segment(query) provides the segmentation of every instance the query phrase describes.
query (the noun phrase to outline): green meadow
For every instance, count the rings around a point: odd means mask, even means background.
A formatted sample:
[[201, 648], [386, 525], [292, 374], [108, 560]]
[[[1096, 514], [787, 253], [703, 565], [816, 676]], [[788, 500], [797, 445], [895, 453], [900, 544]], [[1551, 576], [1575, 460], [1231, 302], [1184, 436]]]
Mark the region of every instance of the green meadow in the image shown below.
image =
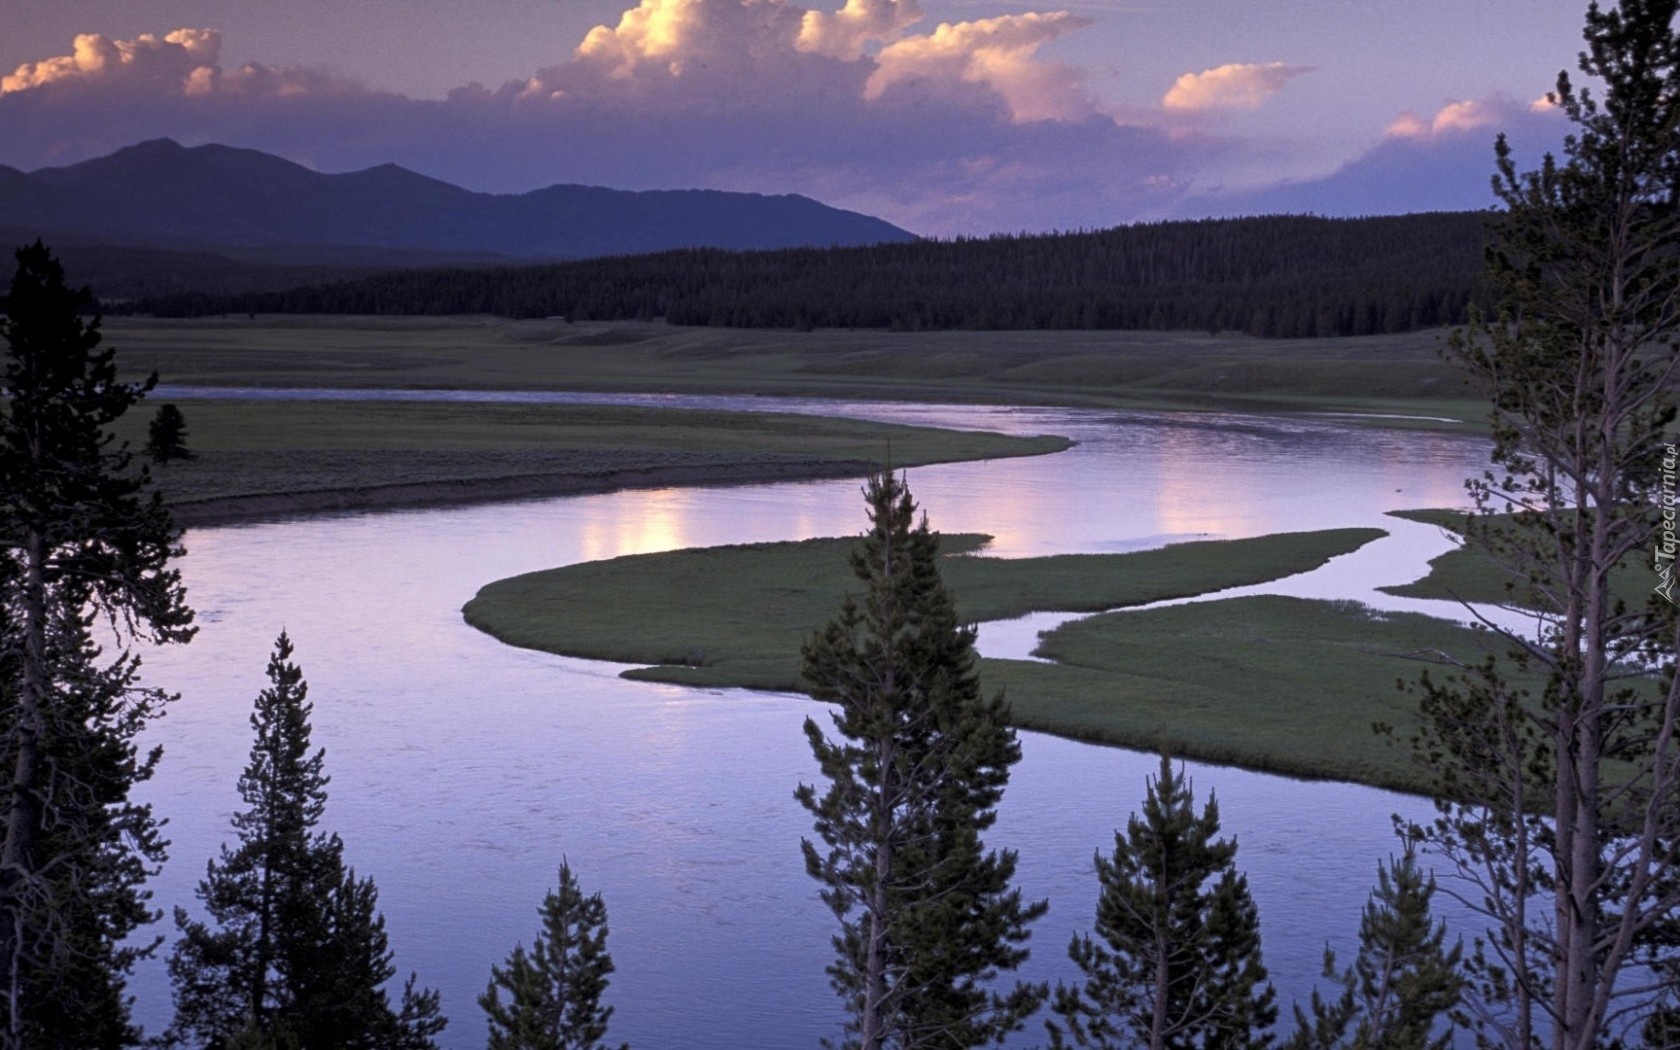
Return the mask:
[[[153, 471], [169, 500], [189, 514], [248, 497], [340, 494], [350, 499], [369, 490], [403, 488], [422, 503], [496, 482], [514, 486], [498, 493], [517, 496], [519, 485], [619, 486], [662, 477], [667, 484], [762, 477], [859, 474], [888, 461], [902, 466], [1055, 452], [1069, 446], [1065, 438], [1026, 438], [808, 416], [576, 405], [467, 404], [404, 402], [194, 400], [181, 402], [196, 460], [172, 462]], [[144, 441], [144, 420], [128, 420], [130, 442]]]
[[1460, 371], [1440, 357], [1441, 331], [1340, 339], [1262, 340], [1234, 334], [1113, 331], [904, 333], [834, 330], [808, 332], [677, 327], [655, 322], [579, 322], [469, 318], [261, 316], [177, 320], [113, 318], [105, 326], [124, 366], [139, 373], [155, 370], [170, 383], [306, 387], [555, 390], [726, 394], [1274, 412], [1337, 412], [1421, 417], [1409, 425], [1478, 425], [1486, 410]]

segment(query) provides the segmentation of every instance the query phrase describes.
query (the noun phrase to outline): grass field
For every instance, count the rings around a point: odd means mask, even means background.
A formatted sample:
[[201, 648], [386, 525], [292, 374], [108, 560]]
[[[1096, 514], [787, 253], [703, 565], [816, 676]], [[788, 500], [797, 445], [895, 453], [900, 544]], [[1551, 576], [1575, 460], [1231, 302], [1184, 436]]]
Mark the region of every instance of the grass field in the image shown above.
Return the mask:
[[[1399, 688], [1449, 655], [1473, 664], [1498, 640], [1487, 633], [1416, 614], [1378, 614], [1359, 604], [1264, 596], [1104, 613], [1048, 632], [1039, 651], [1053, 663], [984, 659], [980, 672], [988, 688], [1005, 688], [1018, 725], [1083, 740], [1151, 749], [1276, 772], [1422, 791], [1428, 784], [1403, 745], [1415, 726], [1415, 700]], [[463, 611], [468, 621], [512, 645], [639, 665], [625, 677], [700, 686], [737, 686], [798, 691], [799, 645], [837, 611], [842, 593], [858, 588], [845, 563], [852, 540], [828, 539], [640, 555], [528, 574], [487, 585]], [[1379, 535], [1375, 530], [1348, 529], [1178, 545], [1144, 552], [1009, 560], [964, 556], [981, 546], [983, 536], [947, 536], [941, 569], [965, 620], [1003, 619], [1036, 610], [1086, 611], [1144, 604], [1272, 579], [1314, 567]], [[1397, 744], [1372, 732], [1375, 721], [1394, 725]]]
[[[166, 496], [178, 507], [242, 497], [329, 492], [347, 493], [393, 486], [463, 485], [517, 479], [626, 479], [652, 469], [675, 471], [702, 481], [721, 468], [861, 473], [889, 459], [901, 465], [1047, 453], [1068, 447], [1063, 438], [1022, 438], [806, 416], [590, 406], [451, 404], [406, 402], [192, 401], [181, 403], [188, 422], [188, 442], [199, 458], [154, 469]], [[125, 421], [131, 442], [141, 442], [147, 413]]]
[[1486, 412], [1460, 373], [1440, 358], [1437, 330], [1397, 336], [1292, 341], [1180, 332], [968, 332], [786, 331], [672, 327], [660, 323], [527, 321], [480, 318], [255, 317], [181, 321], [115, 318], [105, 327], [124, 367], [139, 374], [155, 369], [168, 383], [308, 387], [640, 391], [1183, 409], [1216, 408], [1257, 411], [1378, 413], [1480, 422]]

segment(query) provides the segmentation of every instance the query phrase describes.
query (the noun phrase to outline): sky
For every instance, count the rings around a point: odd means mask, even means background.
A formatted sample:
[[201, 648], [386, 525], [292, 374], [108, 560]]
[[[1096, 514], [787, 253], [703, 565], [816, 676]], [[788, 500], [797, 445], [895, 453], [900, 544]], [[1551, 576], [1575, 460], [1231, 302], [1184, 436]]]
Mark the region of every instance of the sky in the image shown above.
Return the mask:
[[517, 193], [557, 183], [798, 193], [933, 236], [1101, 228], [1129, 222], [1280, 212], [1355, 215], [1489, 206], [1494, 136], [1502, 131], [1530, 163], [1560, 142], [1567, 123], [1542, 101], [1561, 69], [1574, 69], [1584, 5], [1568, 0], [639, 0], [0, 0], [0, 163], [27, 171], [78, 162], [152, 137], [262, 149], [327, 173], [393, 163], [473, 190]]

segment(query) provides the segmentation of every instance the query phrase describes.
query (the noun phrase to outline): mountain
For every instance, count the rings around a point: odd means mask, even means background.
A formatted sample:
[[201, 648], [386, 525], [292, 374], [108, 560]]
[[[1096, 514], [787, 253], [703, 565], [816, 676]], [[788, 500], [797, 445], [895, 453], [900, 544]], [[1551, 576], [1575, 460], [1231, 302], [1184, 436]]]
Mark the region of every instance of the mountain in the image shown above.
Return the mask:
[[32, 231], [45, 238], [224, 255], [249, 262], [311, 266], [340, 264], [359, 250], [376, 265], [390, 253], [409, 253], [409, 259], [391, 265], [435, 265], [452, 261], [556, 260], [696, 247], [750, 249], [913, 241], [914, 235], [880, 220], [794, 195], [773, 196], [700, 190], [634, 192], [560, 184], [514, 196], [472, 192], [389, 164], [348, 174], [323, 174], [259, 151], [211, 145], [188, 148], [160, 138], [77, 164], [28, 172], [0, 166], [0, 229]]

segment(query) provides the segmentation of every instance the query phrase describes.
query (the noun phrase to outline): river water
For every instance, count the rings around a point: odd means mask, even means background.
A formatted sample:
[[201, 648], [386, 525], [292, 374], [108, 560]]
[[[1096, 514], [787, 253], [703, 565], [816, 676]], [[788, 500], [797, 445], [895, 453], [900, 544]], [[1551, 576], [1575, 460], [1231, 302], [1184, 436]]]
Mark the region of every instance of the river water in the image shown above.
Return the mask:
[[[840, 1013], [824, 974], [833, 922], [804, 871], [798, 844], [811, 828], [792, 791], [816, 775], [800, 725], [823, 711], [804, 697], [633, 684], [615, 677], [621, 668], [508, 648], [464, 625], [459, 607], [489, 580], [559, 564], [682, 547], [856, 533], [865, 527], [858, 482], [850, 480], [704, 489], [663, 489], [446, 509], [341, 516], [189, 531], [183, 570], [202, 630], [192, 644], [147, 654], [146, 681], [182, 693], [150, 735], [167, 749], [159, 774], [140, 793], [170, 820], [171, 862], [153, 884], [158, 906], [193, 905], [193, 887], [228, 831], [250, 742], [249, 713], [276, 633], [289, 630], [315, 706], [313, 724], [333, 781], [324, 826], [342, 835], [351, 864], [377, 880], [398, 969], [443, 992], [448, 1047], [483, 1046], [484, 1026], [475, 998], [514, 944], [537, 932], [537, 907], [563, 855], [610, 909], [612, 1037], [642, 1048], [810, 1047], [838, 1030]], [[1452, 614], [1449, 606], [1376, 596], [1371, 587], [1410, 580], [1450, 544], [1436, 529], [1383, 516], [1391, 509], [1461, 504], [1463, 479], [1486, 463], [1486, 444], [1451, 435], [1354, 427], [1328, 420], [704, 398], [657, 403], [794, 410], [1077, 438], [1079, 445], [1060, 455], [911, 469], [910, 487], [938, 530], [993, 533], [998, 556], [1141, 549], [1178, 540], [1372, 524], [1393, 534], [1318, 571], [1259, 589]], [[1262, 914], [1266, 958], [1284, 1003], [1311, 990], [1325, 942], [1349, 947], [1378, 861], [1393, 850], [1390, 814], [1425, 815], [1424, 801], [1356, 786], [1302, 781], [1190, 763], [1198, 798], [1214, 790]], [[1092, 858], [1141, 799], [1156, 757], [1027, 733], [990, 844], [1020, 851], [1019, 879], [1029, 898], [1050, 898], [1051, 913], [1037, 924], [1027, 977], [1073, 979], [1066, 942], [1090, 926], [1096, 893]], [[152, 1033], [168, 1022], [170, 996], [161, 960], [136, 972], [137, 1015]], [[990, 655], [1025, 655], [1042, 620], [982, 627], [981, 648]], [[1042, 1041], [1036, 1019], [1019, 1045]]]

